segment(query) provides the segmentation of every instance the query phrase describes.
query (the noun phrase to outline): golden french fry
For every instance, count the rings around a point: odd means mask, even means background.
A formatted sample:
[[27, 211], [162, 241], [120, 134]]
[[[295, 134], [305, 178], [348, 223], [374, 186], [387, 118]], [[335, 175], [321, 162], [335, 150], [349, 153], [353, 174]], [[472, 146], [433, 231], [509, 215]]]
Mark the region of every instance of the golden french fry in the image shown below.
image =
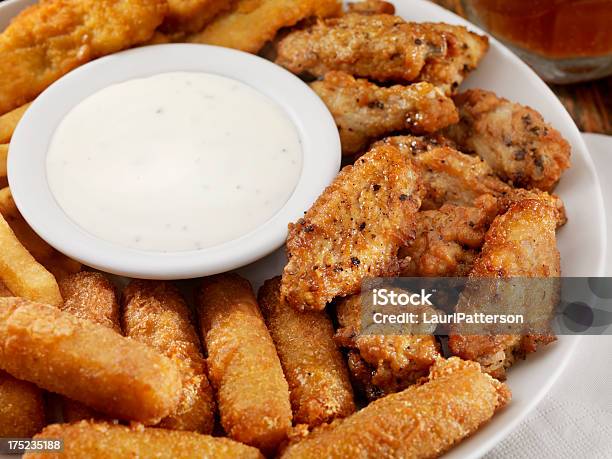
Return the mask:
[[4, 218], [0, 215], [0, 260], [0, 278], [15, 295], [34, 301], [46, 303], [55, 306], [61, 305], [62, 299], [57, 282], [51, 273], [38, 263], [20, 242]]
[[31, 383], [19, 380], [8, 374], [0, 370], [0, 438], [13, 437], [31, 437], [43, 428], [45, 420], [45, 415], [42, 394], [40, 389]]
[[17, 125], [23, 116], [25, 112], [30, 105], [30, 103], [27, 103], [4, 114], [0, 116], [0, 144], [4, 144], [9, 142], [12, 136]]

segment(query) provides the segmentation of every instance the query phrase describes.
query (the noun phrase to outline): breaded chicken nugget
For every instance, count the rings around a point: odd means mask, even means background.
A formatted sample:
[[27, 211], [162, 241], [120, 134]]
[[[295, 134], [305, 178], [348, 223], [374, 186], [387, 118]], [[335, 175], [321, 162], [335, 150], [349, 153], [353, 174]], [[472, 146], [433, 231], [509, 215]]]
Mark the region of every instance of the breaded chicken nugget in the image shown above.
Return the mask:
[[60, 452], [30, 452], [24, 455], [24, 459], [61, 459], [106, 458], [129, 458], [184, 459], [263, 459], [261, 453], [256, 449], [225, 438], [218, 438], [191, 432], [167, 430], [157, 428], [131, 427], [107, 423], [94, 423], [84, 421], [74, 424], [54, 424], [47, 427], [34, 438], [38, 439], [63, 439], [65, 448]]
[[17, 125], [30, 105], [30, 102], [0, 116], [0, 144], [8, 144], [12, 136]]
[[212, 389], [206, 375], [206, 364], [202, 353], [199, 339], [191, 320], [191, 313], [179, 291], [170, 282], [134, 280], [126, 288], [123, 293], [123, 301], [122, 324], [127, 336], [151, 347], [174, 361], [180, 370], [183, 381], [183, 391], [177, 411], [161, 421], [160, 427], [179, 430], [188, 430], [211, 434], [214, 424], [214, 403]]
[[204, 278], [197, 297], [199, 318], [208, 355], [209, 376], [216, 393], [221, 422], [228, 436], [236, 440], [259, 448], [267, 454], [271, 454], [285, 438], [290, 427], [292, 415], [288, 388], [277, 353], [253, 294], [250, 283], [236, 274], [225, 274]]
[[310, 428], [331, 421], [335, 418], [345, 417], [355, 411], [352, 390], [345, 362], [333, 339], [334, 331], [332, 322], [324, 311], [311, 311], [299, 312], [280, 301], [280, 276], [265, 282], [258, 292], [259, 304], [276, 347], [289, 386], [295, 424], [307, 424]]
[[149, 39], [166, 14], [168, 6], [166, 0], [46, 0], [29, 7], [18, 15], [0, 36], [0, 61], [2, 65], [0, 76], [0, 115], [32, 100], [53, 82], [71, 70], [93, 59], [125, 49]]
[[552, 190], [565, 170], [570, 166], [570, 145], [553, 126], [546, 123], [538, 112], [526, 106], [511, 102], [488, 91], [478, 89], [467, 91], [454, 97], [462, 120], [456, 125], [450, 127], [445, 131], [446, 135], [457, 143], [463, 151], [475, 153], [482, 157], [501, 178], [510, 182], [515, 186], [527, 188], [536, 188], [546, 191]]
[[354, 457], [367, 458], [428, 458], [437, 457], [465, 438], [471, 435], [510, 400], [510, 391], [504, 384], [481, 372], [478, 364], [452, 358], [438, 360], [432, 369], [427, 382], [420, 385], [412, 386], [402, 392], [390, 395], [376, 401], [349, 417], [338, 421], [334, 424], [316, 429], [304, 439], [289, 446], [281, 457], [285, 459], [340, 458]]
[[338, 15], [341, 10], [341, 2], [337, 0], [236, 0], [236, 5], [230, 12], [220, 15], [201, 32], [186, 37], [187, 42], [208, 44], [229, 47], [252, 53], [258, 52], [266, 43], [274, 38], [280, 28], [292, 26], [306, 18], [313, 17], [326, 17]]
[[380, 334], [362, 333], [362, 312], [362, 295], [354, 295], [340, 301], [336, 307], [339, 328], [335, 336], [336, 342], [348, 351], [348, 363], [353, 381], [368, 400], [373, 400], [388, 394], [398, 392], [417, 382], [419, 378], [427, 375], [436, 358], [440, 357], [439, 346], [434, 336], [417, 334], [407, 331], [403, 334]]
[[31, 437], [43, 428], [45, 420], [45, 414], [43, 400], [41, 390], [33, 384], [16, 379], [12, 376], [0, 370], [0, 438], [27, 438]]
[[103, 326], [84, 320], [50, 306], [31, 302], [18, 298], [0, 298], [0, 367], [17, 378], [32, 382], [40, 387], [66, 396], [107, 414], [120, 418], [147, 423], [155, 423], [175, 410], [178, 404], [181, 387], [180, 373], [174, 363], [145, 345], [123, 337]]
[[363, 278], [397, 274], [400, 270], [396, 252], [408, 239], [415, 214], [421, 204], [422, 190], [416, 169], [408, 156], [391, 146], [378, 146], [359, 158], [353, 166], [346, 166], [306, 213], [303, 218], [290, 225], [287, 241], [288, 262], [283, 271], [280, 297], [296, 309], [320, 310], [335, 297], [348, 295], [358, 292]]
[[418, 83], [407, 86], [396, 85], [389, 87], [380, 87], [363, 79], [356, 79], [344, 72], [333, 71], [326, 74], [324, 80], [311, 83], [310, 86], [324, 102], [334, 117], [340, 133], [343, 154], [352, 154], [362, 151], [372, 140], [395, 131], [407, 130], [416, 133], [431, 133], [458, 121], [458, 115], [452, 100], [444, 95], [439, 89], [429, 83]]
[[199, 32], [220, 13], [229, 10], [234, 2], [234, 0], [168, 0], [169, 10], [160, 28], [163, 32], [180, 36], [189, 33]]

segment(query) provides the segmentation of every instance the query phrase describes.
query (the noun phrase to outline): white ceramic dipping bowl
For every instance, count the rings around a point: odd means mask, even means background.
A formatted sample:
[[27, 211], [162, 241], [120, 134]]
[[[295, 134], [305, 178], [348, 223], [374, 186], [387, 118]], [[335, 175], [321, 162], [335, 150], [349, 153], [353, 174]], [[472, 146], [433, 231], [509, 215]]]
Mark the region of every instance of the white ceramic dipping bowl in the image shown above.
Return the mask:
[[[287, 224], [299, 218], [337, 174], [341, 159], [339, 135], [332, 116], [316, 94], [298, 78], [282, 68], [257, 56], [225, 48], [191, 44], [171, 44], [137, 48], [99, 59], [76, 69], [53, 84], [38, 97], [21, 120], [10, 143], [8, 166], [9, 183], [17, 206], [29, 224], [42, 238], [59, 251], [89, 266], [118, 275], [154, 279], [183, 279], [210, 275], [240, 267], [259, 259], [281, 246], [287, 236]], [[55, 130], [68, 112], [87, 97], [112, 84], [162, 73], [179, 71], [213, 73], [243, 82], [270, 98], [283, 109], [296, 127], [302, 146], [302, 170], [293, 193], [283, 207], [265, 223], [241, 237], [219, 245], [198, 250], [174, 252], [160, 252], [136, 250], [103, 240], [85, 231], [66, 215], [53, 196], [47, 180], [46, 161], [47, 152]], [[270, 179], [274, 179], [274, 171], [270, 171]]]

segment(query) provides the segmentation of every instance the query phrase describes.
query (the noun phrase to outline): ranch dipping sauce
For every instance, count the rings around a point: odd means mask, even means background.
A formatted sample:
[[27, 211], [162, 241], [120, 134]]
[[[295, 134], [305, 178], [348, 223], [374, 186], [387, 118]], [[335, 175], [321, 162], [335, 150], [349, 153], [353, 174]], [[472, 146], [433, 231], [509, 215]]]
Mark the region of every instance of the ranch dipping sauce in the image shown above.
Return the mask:
[[47, 156], [47, 176], [51, 191], [60, 206], [73, 221], [86, 231], [104, 240], [135, 249], [166, 252], [195, 250], [214, 246], [243, 236], [269, 220], [290, 198], [301, 174], [302, 152], [298, 131], [286, 113], [271, 99], [247, 85], [234, 79], [206, 73], [173, 72], [127, 81], [107, 87], [88, 97], [72, 109], [60, 123], [51, 141]]

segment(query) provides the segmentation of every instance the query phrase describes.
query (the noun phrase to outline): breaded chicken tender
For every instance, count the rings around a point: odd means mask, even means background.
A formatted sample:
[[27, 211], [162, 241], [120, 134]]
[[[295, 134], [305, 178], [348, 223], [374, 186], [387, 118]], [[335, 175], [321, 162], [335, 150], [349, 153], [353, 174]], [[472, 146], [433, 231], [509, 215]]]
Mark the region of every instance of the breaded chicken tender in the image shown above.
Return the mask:
[[248, 281], [235, 274], [225, 274], [204, 278], [197, 298], [199, 317], [206, 348], [208, 352], [209, 378], [216, 392], [221, 424], [229, 437], [260, 449], [266, 454], [272, 454], [286, 437], [291, 424], [292, 416], [288, 385], [285, 379], [277, 353]]
[[400, 393], [389, 395], [374, 402], [353, 415], [334, 424], [317, 429], [300, 441], [290, 445], [281, 457], [285, 459], [311, 458], [342, 459], [349, 457], [386, 459], [399, 458], [431, 458], [440, 456], [454, 445], [474, 433], [510, 400], [510, 392], [506, 385], [481, 372], [478, 364], [452, 358], [438, 360], [432, 369], [426, 382], [408, 388]]
[[180, 374], [173, 362], [142, 344], [123, 337], [103, 326], [74, 316], [50, 306], [31, 302], [20, 298], [0, 298], [0, 368], [17, 378], [32, 382], [40, 387], [81, 402], [97, 410], [118, 418], [148, 423], [155, 423], [175, 410], [178, 404], [181, 386]]
[[280, 301], [280, 276], [265, 282], [259, 291], [258, 298], [260, 307], [275, 344], [289, 386], [295, 424], [305, 424], [312, 427], [352, 414], [355, 410], [352, 390], [345, 362], [333, 339], [334, 331], [332, 322], [324, 311], [307, 311], [299, 312]]
[[178, 409], [171, 415], [161, 421], [160, 427], [179, 430], [189, 430], [207, 434], [212, 432], [214, 421], [214, 403], [212, 389], [206, 375], [206, 364], [202, 353], [198, 336], [192, 323], [190, 310], [176, 287], [167, 282], [134, 280], [126, 288], [123, 293], [123, 302], [122, 321], [126, 336], [147, 345], [173, 360], [181, 371], [183, 389]]
[[[546, 200], [527, 199], [511, 204], [507, 212], [495, 219], [486, 235], [481, 254], [475, 262], [469, 279], [492, 278], [505, 279], [514, 277], [537, 278], [537, 281], [512, 287], [502, 283], [498, 287], [495, 283], [467, 285], [456, 308], [457, 312], [469, 313], [483, 310], [483, 305], [494, 305], [498, 302], [502, 305], [502, 313], [523, 314], [525, 323], [538, 324], [539, 333], [527, 336], [491, 334], [480, 324], [480, 334], [460, 333], [454, 328], [449, 339], [449, 347], [454, 355], [479, 362], [486, 372], [499, 379], [504, 379], [506, 370], [515, 360], [535, 351], [540, 343], [545, 344], [554, 341], [554, 337], [542, 332], [546, 327], [546, 322], [559, 300], [559, 285], [557, 279], [560, 275], [560, 258], [556, 243], [555, 231], [557, 219], [556, 209]], [[485, 312], [496, 313], [490, 309]]]
[[304, 19], [311, 17], [328, 17], [340, 14], [342, 1], [336, 0], [236, 0], [236, 5], [231, 11], [220, 15], [201, 32], [187, 36], [186, 41], [193, 43], [202, 43], [233, 48], [248, 52], [257, 53], [266, 43], [274, 38], [279, 29], [292, 26]]
[[362, 333], [362, 299], [361, 295], [354, 295], [340, 301], [336, 307], [339, 328], [335, 336], [336, 342], [348, 351], [348, 363], [353, 381], [358, 389], [371, 401], [383, 396], [403, 390], [428, 374], [431, 366], [440, 355], [439, 346], [434, 336], [415, 334], [407, 330], [405, 334], [378, 334]]
[[416, 133], [431, 133], [458, 121], [458, 115], [452, 100], [444, 95], [439, 89], [429, 83], [417, 83], [407, 86], [396, 85], [389, 87], [380, 87], [363, 79], [356, 79], [344, 72], [333, 71], [326, 74], [324, 80], [311, 83], [310, 86], [324, 102], [334, 117], [340, 133], [343, 154], [354, 154], [363, 150], [372, 140], [395, 131], [407, 130]]
[[385, 1], [379, 0], [365, 0], [360, 2], [350, 3], [347, 6], [347, 10], [349, 13], [368, 14], [388, 14], [393, 15], [395, 12], [395, 8], [393, 4]]
[[199, 32], [219, 14], [231, 8], [235, 0], [167, 0], [168, 6], [168, 12], [160, 28], [163, 32], [180, 36], [189, 33]]
[[95, 423], [84, 421], [74, 424], [54, 424], [45, 428], [35, 439], [62, 439], [65, 445], [62, 452], [29, 452], [24, 455], [24, 459], [73, 459], [96, 458], [145, 458], [168, 459], [200, 459], [204, 458], [225, 459], [264, 459], [257, 449], [228, 439], [209, 436], [196, 433], [138, 426], [130, 427], [107, 423]]
[[22, 11], [0, 35], [0, 61], [2, 65], [0, 76], [0, 115], [32, 100], [52, 83], [71, 70], [93, 59], [125, 49], [149, 39], [166, 14], [168, 6], [166, 0], [45, 0]]
[[0, 438], [29, 438], [38, 432], [43, 428], [45, 421], [45, 415], [43, 399], [41, 390], [33, 384], [28, 382], [19, 380], [5, 372], [0, 370]]
[[414, 215], [421, 205], [422, 189], [416, 169], [408, 156], [391, 146], [377, 146], [359, 158], [354, 165], [345, 166], [338, 175], [301, 219], [289, 226], [289, 233], [286, 244], [288, 260], [283, 272], [281, 287], [281, 298], [297, 310], [320, 310], [335, 297], [348, 295], [358, 292], [363, 278], [398, 274], [399, 270], [397, 255], [399, 247], [407, 242], [411, 232]]
[[29, 107], [31, 103], [27, 103], [4, 114], [0, 116], [0, 144], [8, 144], [11, 139], [15, 129], [17, 125]]
[[454, 97], [462, 119], [458, 124], [450, 127], [445, 131], [446, 135], [457, 143], [463, 151], [476, 153], [488, 163], [497, 175], [517, 187], [536, 188], [546, 191], [551, 191], [559, 180], [562, 174], [570, 165], [570, 145], [554, 128], [545, 122], [540, 114], [531, 108], [511, 102], [488, 91], [477, 89], [467, 91]]
[[363, 15], [350, 13], [341, 17], [322, 20], [309, 27], [292, 32], [280, 40], [276, 46], [277, 55], [276, 62], [296, 74], [307, 74], [320, 77], [333, 70], [343, 71], [352, 75], [377, 81], [402, 83], [418, 81], [428, 81], [440, 87], [446, 94], [450, 94], [464, 78], [466, 74], [476, 66], [488, 48], [487, 38], [475, 34], [460, 26], [429, 23], [408, 23], [399, 17], [386, 14]]

